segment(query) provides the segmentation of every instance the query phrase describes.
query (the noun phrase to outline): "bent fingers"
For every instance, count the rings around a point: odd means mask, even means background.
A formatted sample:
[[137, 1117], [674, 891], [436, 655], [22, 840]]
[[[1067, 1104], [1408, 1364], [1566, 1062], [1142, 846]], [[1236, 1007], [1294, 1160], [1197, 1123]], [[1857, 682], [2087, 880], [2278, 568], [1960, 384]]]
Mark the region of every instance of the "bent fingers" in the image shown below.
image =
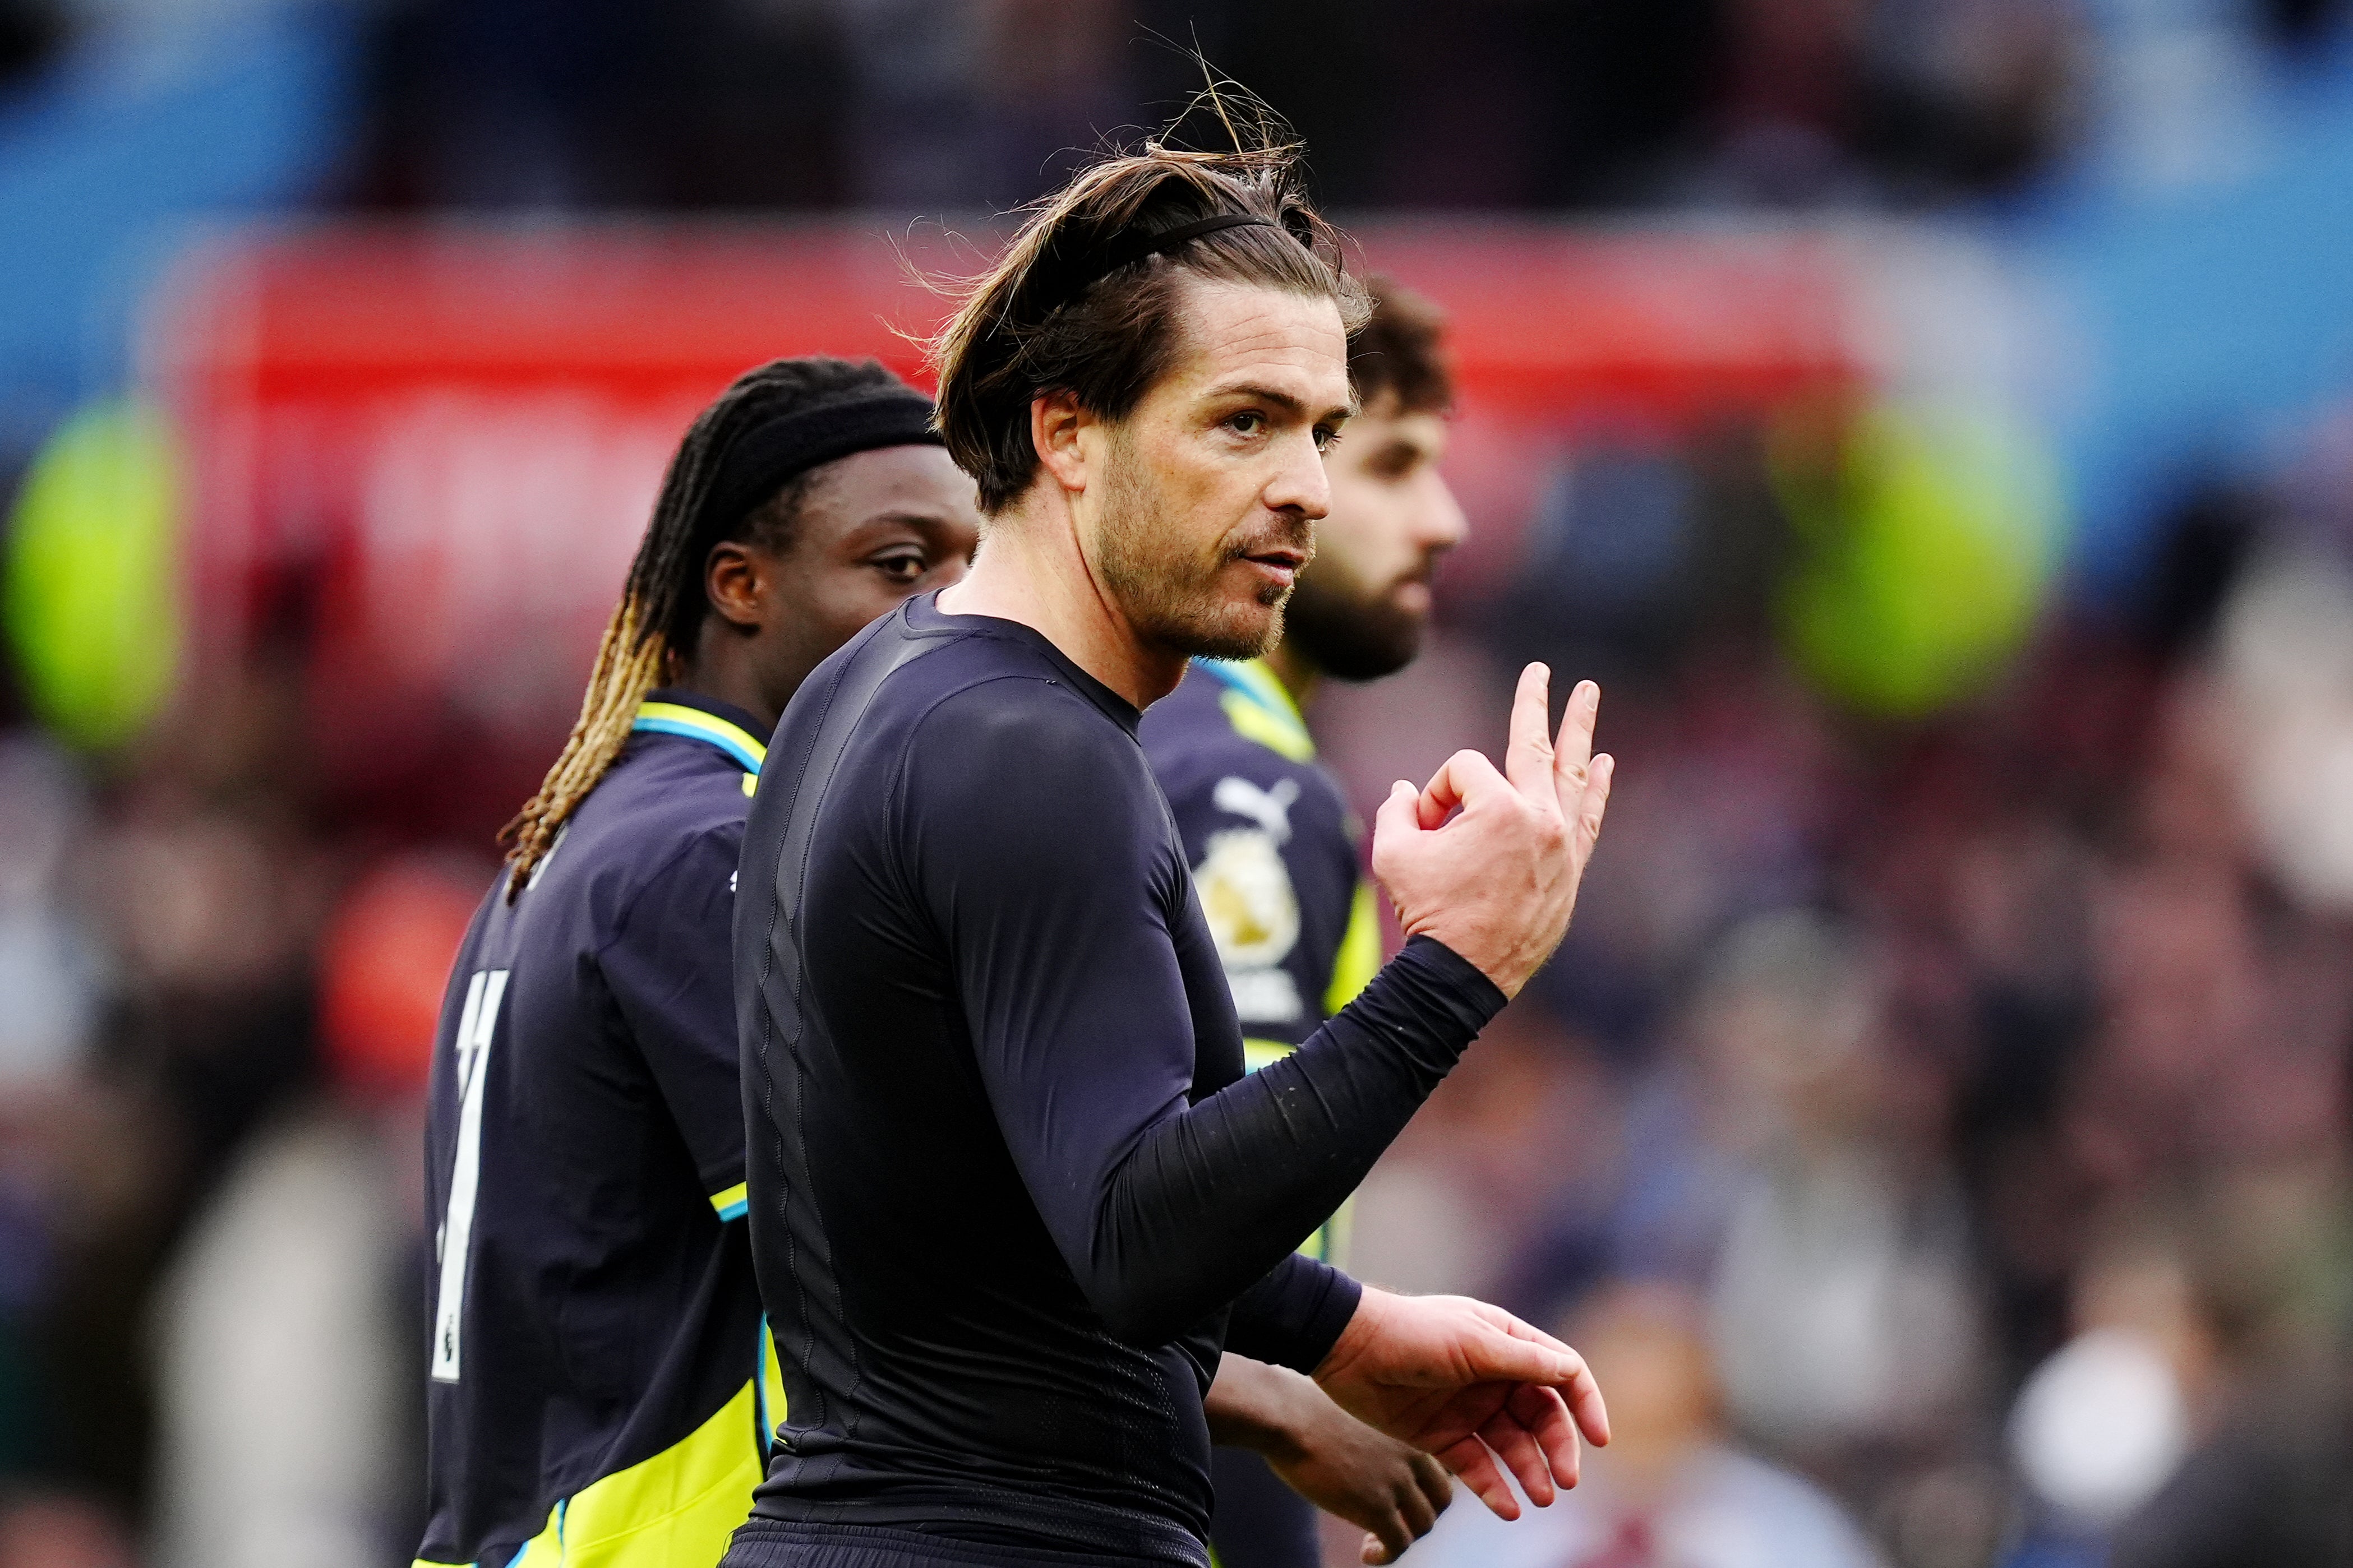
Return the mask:
[[1475, 1436], [1468, 1436], [1435, 1452], [1435, 1457], [1497, 1517], [1508, 1521], [1520, 1518], [1521, 1506], [1486, 1447]]
[[[1528, 1500], [1537, 1507], [1549, 1507], [1556, 1496], [1553, 1459], [1525, 1424], [1514, 1415], [1508, 1404], [1481, 1426], [1478, 1436], [1515, 1479]], [[1573, 1485], [1574, 1468], [1572, 1465], [1567, 1482]]]

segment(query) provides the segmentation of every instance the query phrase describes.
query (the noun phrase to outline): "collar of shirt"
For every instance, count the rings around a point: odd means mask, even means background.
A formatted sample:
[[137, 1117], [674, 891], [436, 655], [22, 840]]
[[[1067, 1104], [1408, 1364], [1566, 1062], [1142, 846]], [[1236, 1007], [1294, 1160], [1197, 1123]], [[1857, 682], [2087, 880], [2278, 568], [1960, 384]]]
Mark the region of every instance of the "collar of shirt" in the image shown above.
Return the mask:
[[1314, 756], [1314, 745], [1295, 702], [1263, 658], [1232, 661], [1195, 658], [1193, 666], [1215, 679], [1253, 710], [1269, 733], [1261, 737], [1276, 752], [1301, 761]]
[[905, 626], [918, 635], [985, 635], [1007, 639], [1031, 647], [1058, 670], [1070, 685], [1132, 736], [1137, 732], [1142, 711], [1071, 659], [1044, 634], [1024, 623], [990, 616], [950, 614], [937, 608], [938, 590], [908, 598], [897, 612]]
[[723, 752], [749, 773], [756, 775], [765, 760], [765, 745], [755, 734], [756, 722], [750, 714], [733, 705], [682, 689], [664, 688], [654, 690], [642, 701], [631, 729], [636, 731], [665, 734], [702, 742]]

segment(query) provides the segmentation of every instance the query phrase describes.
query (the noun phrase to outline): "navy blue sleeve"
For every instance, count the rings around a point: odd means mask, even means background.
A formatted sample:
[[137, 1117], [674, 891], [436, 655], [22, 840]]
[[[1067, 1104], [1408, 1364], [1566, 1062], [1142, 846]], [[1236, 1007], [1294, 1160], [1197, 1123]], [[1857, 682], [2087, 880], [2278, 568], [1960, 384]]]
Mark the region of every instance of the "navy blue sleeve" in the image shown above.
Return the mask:
[[682, 1135], [705, 1189], [723, 1219], [741, 1213], [739, 1187], [744, 1180], [744, 1125], [733, 988], [732, 934], [733, 889], [743, 829], [736, 824], [699, 833], [642, 886], [624, 910], [616, 935], [596, 953], [600, 972]]
[[1231, 1352], [1309, 1374], [1322, 1362], [1351, 1318], [1361, 1297], [1361, 1287], [1343, 1272], [1295, 1251], [1233, 1301], [1224, 1349]]
[[[1434, 942], [1419, 942], [1290, 1059], [1193, 1100], [1197, 1029], [1219, 1018], [1239, 1059], [1239, 1029], [1159, 793], [1132, 741], [1072, 699], [1068, 704], [1002, 701], [993, 682], [947, 699], [923, 721], [902, 767], [892, 819], [914, 896], [946, 937], [985, 1091], [1024, 1184], [1078, 1284], [1114, 1333], [1134, 1344], [1162, 1344], [1243, 1297], [1244, 1335], [1268, 1360], [1313, 1366], [1355, 1307], [1357, 1287], [1322, 1265], [1285, 1259], [1349, 1194], [1504, 999], [1483, 974]], [[1189, 977], [1180, 950], [1203, 972]]]

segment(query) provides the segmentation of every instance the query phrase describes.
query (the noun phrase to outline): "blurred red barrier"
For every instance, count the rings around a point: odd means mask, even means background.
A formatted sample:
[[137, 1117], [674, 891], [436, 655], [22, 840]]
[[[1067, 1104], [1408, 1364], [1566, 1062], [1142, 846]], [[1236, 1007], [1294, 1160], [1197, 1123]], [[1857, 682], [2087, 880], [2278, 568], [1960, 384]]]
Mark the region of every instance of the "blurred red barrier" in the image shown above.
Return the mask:
[[[191, 619], [198, 660], [237, 660], [289, 641], [311, 672], [322, 776], [383, 806], [485, 824], [530, 784], [576, 705], [579, 682], [676, 438], [695, 411], [744, 367], [776, 355], [817, 352], [875, 356], [920, 379], [919, 333], [943, 309], [909, 270], [972, 271], [984, 251], [931, 227], [893, 243], [860, 227], [596, 226], [505, 228], [337, 226], [237, 237], [202, 249], [174, 272], [154, 316], [152, 378], [189, 453]], [[1841, 251], [1804, 235], [1634, 234], [1529, 227], [1409, 227], [1359, 232], [1376, 263], [1448, 307], [1464, 398], [1457, 477], [1483, 533], [1466, 567], [1501, 561], [1558, 446], [1589, 423], [1677, 424], [1854, 375], [1861, 362]]]

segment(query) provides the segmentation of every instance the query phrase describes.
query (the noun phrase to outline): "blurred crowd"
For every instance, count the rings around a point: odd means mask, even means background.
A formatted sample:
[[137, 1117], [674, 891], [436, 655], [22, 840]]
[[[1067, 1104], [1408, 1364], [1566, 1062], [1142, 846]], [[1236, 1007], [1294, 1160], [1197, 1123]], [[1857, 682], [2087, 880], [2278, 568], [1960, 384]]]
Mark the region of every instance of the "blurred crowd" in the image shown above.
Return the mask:
[[1271, 27], [1261, 6], [1212, 0], [694, 0], [651, 7], [617, 0], [9, 0], [0, 6], [0, 78], [31, 71], [83, 33], [126, 23], [153, 29], [301, 8], [347, 16], [364, 60], [364, 143], [335, 177], [341, 200], [371, 208], [996, 210], [1031, 197], [1103, 132], [1157, 121], [1201, 84], [1192, 49], [1277, 100], [1312, 144], [1324, 199], [1339, 208], [1556, 209], [1601, 206], [1854, 205], [1909, 208], [2017, 190], [2102, 122], [2156, 145], [2189, 132], [2181, 109], [2228, 100], [2263, 56], [2295, 57], [2331, 30], [2344, 0], [1668, 0], [1637, 5], [1494, 0], [1299, 0]]
[[[1647, 605], [1600, 603], [1630, 579], [1577, 572], [1577, 530], [1546, 567], [1454, 584], [1435, 647], [1403, 677], [1326, 692], [1313, 717], [1356, 799], [1488, 735], [1515, 660], [1535, 653], [1607, 683], [1603, 731], [1624, 779], [1569, 947], [1473, 1051], [1367, 1184], [1355, 1219], [1355, 1266], [1386, 1284], [1483, 1294], [1583, 1343], [1612, 1396], [1620, 1439], [1559, 1508], [1507, 1528], [1461, 1507], [1410, 1561], [1461, 1568], [2192, 1568], [2353, 1563], [2348, 1067], [2353, 1021], [2353, 409], [2345, 409], [2269, 484], [2194, 497], [2129, 605], [2051, 608], [2030, 643], [1978, 693], [1928, 718], [1869, 718], [1821, 691], [1789, 651], [1773, 512], [1757, 486], [1648, 577]], [[109, 763], [79, 761], [20, 723], [0, 750], [0, 1568], [406, 1561], [416, 1524], [422, 1335], [417, 1093], [446, 964], [491, 867], [488, 842], [397, 843], [322, 805], [306, 770], [294, 666], [270, 661], [179, 700], [153, 735]], [[1530, 605], [1567, 597], [1592, 614], [1546, 617]]]
[[322, 816], [310, 795], [284, 682], [252, 671], [219, 689], [187, 693], [134, 753], [90, 766], [21, 724], [0, 742], [0, 1560], [11, 1568], [110, 1568], [142, 1562], [406, 1562], [422, 1516], [421, 1093], [447, 967], [490, 871], [489, 846], [392, 847]]
[[[544, 0], [429, 0], [388, 11], [377, 35], [378, 112], [359, 193], [366, 203], [424, 206], [855, 207], [959, 213], [1007, 207], [1050, 186], [1068, 158], [1103, 132], [1157, 121], [1202, 84], [1193, 49], [1277, 101], [1314, 151], [1320, 193], [1339, 209], [1843, 205], [1904, 208], [2015, 190], [2068, 149], [2094, 111], [2091, 100], [2135, 90], [2135, 82], [2222, 69], [2251, 53], [2291, 55], [2327, 31], [2339, 0], [2185, 0], [2158, 6], [2079, 5], [2074, 0], [1661, 0], [1661, 4], [1527, 4], [1527, 0], [1305, 0], [1283, 8], [1283, 26], [1236, 0], [698, 0], [657, 10], [610, 0], [565, 6], [563, 28], [543, 26]], [[2183, 82], [2147, 82], [2175, 105]]]
[[[2193, 498], [2131, 605], [2056, 610], [1992, 688], [1928, 721], [1865, 720], [1811, 691], [1789, 657], [1772, 572], [1693, 616], [1714, 574], [1689, 561], [1647, 617], [1678, 631], [1614, 647], [1501, 606], [1458, 605], [1455, 637], [1390, 685], [1333, 693], [1323, 719], [1359, 801], [1480, 735], [1461, 716], [1488, 714], [1514, 659], [1539, 653], [1606, 681], [1602, 742], [1622, 758], [1622, 781], [1569, 945], [1411, 1128], [1364, 1196], [1356, 1260], [1370, 1278], [1485, 1295], [1588, 1342], [1629, 1430], [1545, 1543], [1456, 1518], [1421, 1554], [1450, 1564], [1891, 1563], [2138, 1568], [2353, 1563], [2353, 1388], [2346, 1358], [2353, 1289], [2346, 1189], [2353, 991], [2353, 484], [2339, 414], [2277, 484]], [[1778, 1516], [1822, 1509], [1727, 1465], [1727, 1454], [1826, 1489], [1878, 1544], [1873, 1559]], [[1737, 1522], [1742, 1539], [1815, 1542], [1773, 1550], [1704, 1544]]]

